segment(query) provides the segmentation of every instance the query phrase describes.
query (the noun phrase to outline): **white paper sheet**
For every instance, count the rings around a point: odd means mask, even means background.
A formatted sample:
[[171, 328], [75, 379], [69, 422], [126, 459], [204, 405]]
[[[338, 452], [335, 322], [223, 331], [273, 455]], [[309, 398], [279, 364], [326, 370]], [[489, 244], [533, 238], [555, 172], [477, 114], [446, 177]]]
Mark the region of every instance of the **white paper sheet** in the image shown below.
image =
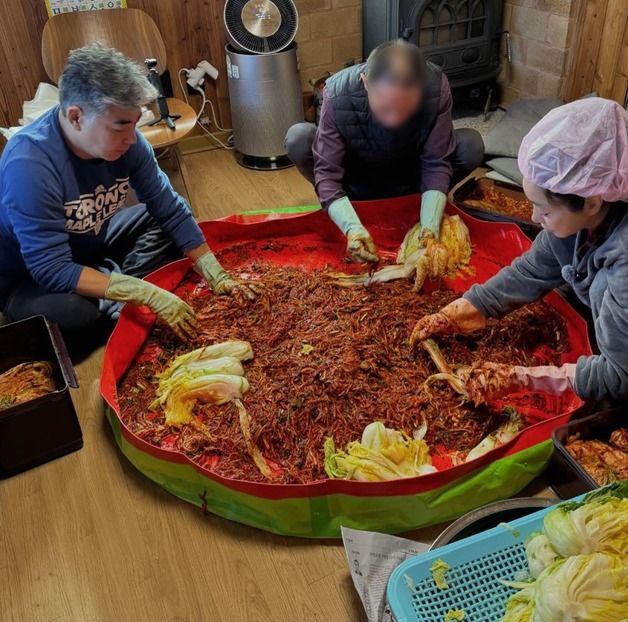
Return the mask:
[[430, 546], [410, 540], [380, 533], [358, 530], [342, 527], [341, 532], [349, 567], [354, 585], [360, 597], [367, 615], [369, 622], [392, 622], [392, 617], [386, 605], [386, 586], [391, 573], [398, 565], [409, 557], [415, 556], [428, 550]]

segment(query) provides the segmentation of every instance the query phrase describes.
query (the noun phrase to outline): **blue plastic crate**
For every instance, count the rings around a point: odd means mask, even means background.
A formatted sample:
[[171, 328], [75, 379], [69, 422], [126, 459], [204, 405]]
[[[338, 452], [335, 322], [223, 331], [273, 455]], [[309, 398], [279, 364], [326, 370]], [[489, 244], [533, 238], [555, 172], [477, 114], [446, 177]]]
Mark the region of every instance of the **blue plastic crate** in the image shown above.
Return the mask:
[[[504, 614], [506, 601], [516, 591], [503, 585], [500, 581], [520, 579], [522, 572], [528, 569], [524, 546], [525, 539], [534, 532], [542, 529], [544, 516], [554, 508], [550, 507], [521, 518], [407, 560], [398, 566], [391, 575], [387, 587], [387, 599], [396, 622], [443, 622], [448, 611], [458, 609], [465, 612], [464, 622], [499, 622]], [[445, 576], [449, 587], [441, 590], [436, 587], [431, 570], [432, 564], [439, 559], [445, 561], [450, 567]]]

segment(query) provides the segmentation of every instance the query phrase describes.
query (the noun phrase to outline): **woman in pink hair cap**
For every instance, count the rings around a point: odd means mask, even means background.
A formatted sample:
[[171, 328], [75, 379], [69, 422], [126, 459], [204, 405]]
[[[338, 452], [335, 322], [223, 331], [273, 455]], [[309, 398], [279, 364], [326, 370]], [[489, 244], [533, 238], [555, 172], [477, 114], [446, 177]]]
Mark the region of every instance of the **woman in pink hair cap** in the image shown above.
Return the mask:
[[484, 328], [487, 318], [500, 318], [520, 306], [538, 299], [556, 287], [568, 284], [580, 300], [591, 309], [599, 354], [580, 357], [576, 363], [560, 366], [521, 367], [485, 364], [470, 372], [468, 385], [477, 387], [494, 373], [496, 390], [488, 389], [483, 398], [489, 399], [520, 390], [535, 390], [557, 395], [571, 389], [584, 400], [620, 399], [628, 396], [628, 203], [628, 113], [618, 103], [600, 98], [587, 98], [551, 110], [524, 138], [518, 156], [525, 193], [534, 205], [533, 218], [543, 229], [534, 242], [531, 249], [482, 285], [475, 285], [460, 298], [443, 308], [436, 317], [428, 316], [418, 322], [411, 337], [414, 343], [436, 334], [472, 332]]

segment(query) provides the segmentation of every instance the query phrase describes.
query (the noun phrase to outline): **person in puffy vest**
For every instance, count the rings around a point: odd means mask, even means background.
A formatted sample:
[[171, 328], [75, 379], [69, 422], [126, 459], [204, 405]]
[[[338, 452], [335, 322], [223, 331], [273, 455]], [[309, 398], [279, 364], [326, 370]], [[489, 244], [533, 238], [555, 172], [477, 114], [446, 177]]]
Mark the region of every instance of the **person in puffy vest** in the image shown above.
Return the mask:
[[350, 201], [393, 197], [418, 192], [422, 193], [420, 212], [421, 225], [438, 237], [447, 194], [452, 184], [460, 180], [483, 162], [484, 146], [480, 134], [472, 129], [453, 130], [452, 121], [452, 98], [448, 80], [439, 68], [425, 61], [418, 47], [402, 40], [383, 43], [374, 50], [365, 63], [347, 68], [328, 78], [324, 89], [319, 124], [299, 123], [290, 128], [286, 136], [286, 151], [301, 173], [313, 183], [322, 206], [347, 237], [347, 250], [353, 260], [359, 262], [377, 262], [379, 257], [373, 239], [362, 224]]

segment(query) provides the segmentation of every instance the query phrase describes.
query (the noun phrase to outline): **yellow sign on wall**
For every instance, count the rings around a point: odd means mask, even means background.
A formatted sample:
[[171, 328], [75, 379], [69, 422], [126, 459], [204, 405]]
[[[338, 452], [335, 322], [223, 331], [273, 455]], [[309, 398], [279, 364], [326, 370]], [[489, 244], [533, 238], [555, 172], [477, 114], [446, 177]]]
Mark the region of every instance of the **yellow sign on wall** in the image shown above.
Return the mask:
[[96, 10], [109, 9], [125, 8], [127, 3], [126, 0], [45, 0], [49, 16], [72, 12]]

